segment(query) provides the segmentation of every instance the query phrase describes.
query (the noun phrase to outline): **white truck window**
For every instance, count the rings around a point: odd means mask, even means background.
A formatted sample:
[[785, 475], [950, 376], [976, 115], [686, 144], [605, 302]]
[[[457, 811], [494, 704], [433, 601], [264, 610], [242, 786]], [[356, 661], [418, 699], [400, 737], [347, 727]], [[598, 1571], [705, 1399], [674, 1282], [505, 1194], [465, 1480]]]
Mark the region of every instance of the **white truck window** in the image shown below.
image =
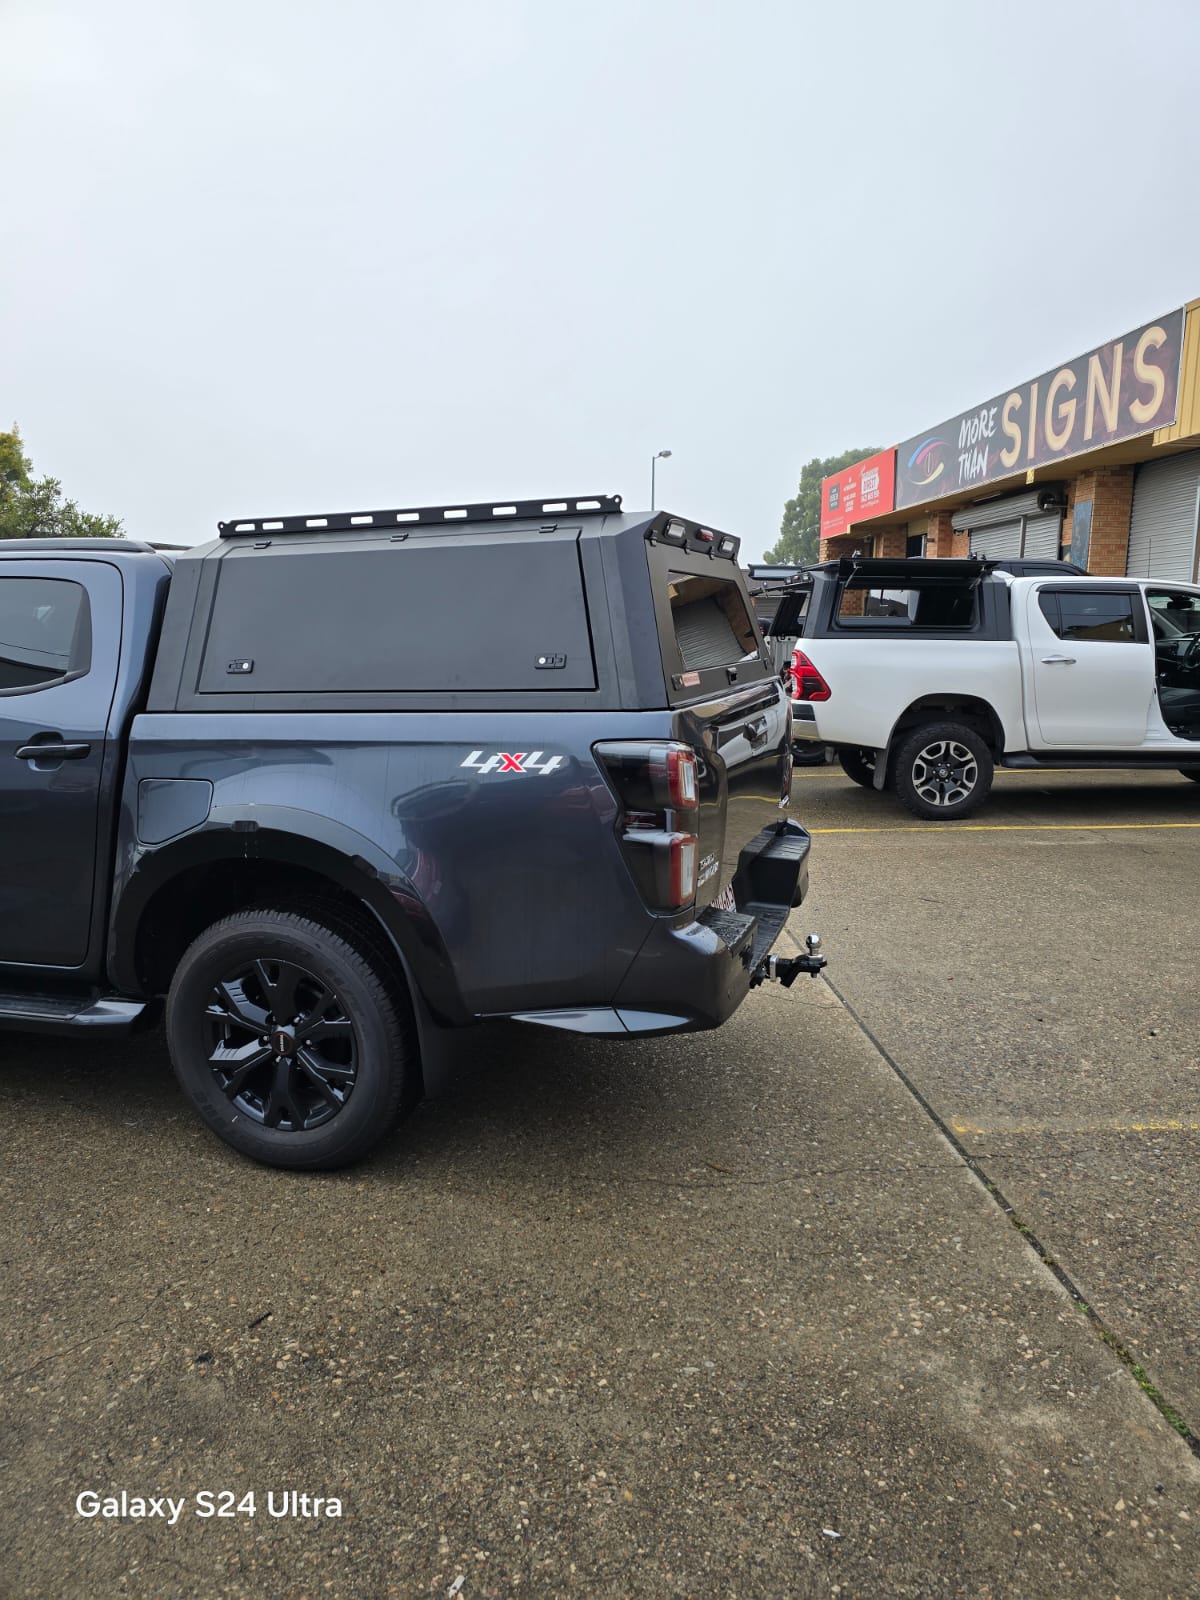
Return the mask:
[[1039, 605], [1048, 622], [1059, 638], [1064, 640], [1114, 642], [1137, 642], [1133, 608], [1134, 595], [1090, 590], [1071, 593], [1064, 591], [1043, 591], [1039, 596]]
[[971, 583], [932, 578], [905, 588], [890, 587], [867, 577], [851, 577], [843, 584], [838, 599], [836, 626], [849, 628], [888, 630], [912, 628], [927, 629], [969, 630], [975, 627], [978, 615], [978, 588]]

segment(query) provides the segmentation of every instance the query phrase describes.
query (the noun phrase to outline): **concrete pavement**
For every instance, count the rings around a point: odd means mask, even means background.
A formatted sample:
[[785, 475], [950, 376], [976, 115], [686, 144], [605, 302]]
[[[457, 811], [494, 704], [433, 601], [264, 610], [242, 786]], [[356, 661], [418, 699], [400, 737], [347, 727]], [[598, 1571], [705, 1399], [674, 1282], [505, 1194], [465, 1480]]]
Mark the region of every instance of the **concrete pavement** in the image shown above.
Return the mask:
[[1195, 954], [1200, 945], [1200, 788], [1172, 774], [1001, 774], [993, 800], [966, 826], [924, 830], [888, 797], [861, 792], [833, 771], [798, 785], [793, 805], [817, 827], [821, 863], [808, 916], [826, 921], [836, 986], [1077, 1284], [1081, 1292], [1180, 1414], [1200, 1433], [1200, 1199], [1195, 1180], [1200, 1143], [1200, 995]]
[[[500, 1028], [470, 1041], [458, 1079], [369, 1164], [343, 1176], [300, 1178], [251, 1167], [211, 1140], [181, 1105], [156, 1038], [125, 1047], [5, 1040], [0, 1092], [10, 1134], [2, 1195], [0, 1541], [5, 1595], [303, 1596], [567, 1594], [594, 1596], [1191, 1596], [1197, 1591], [1200, 1466], [825, 985], [802, 979], [792, 991], [762, 990], [717, 1034], [613, 1046]], [[827, 843], [813, 854], [817, 899], [797, 931], [821, 925], [841, 980], [863, 998], [871, 952], [901, 937], [894, 864]], [[177, 1524], [78, 1517], [76, 1495], [125, 1491], [188, 1499]], [[285, 1488], [342, 1500], [342, 1518], [271, 1518], [264, 1499]], [[256, 1491], [257, 1515], [201, 1519], [197, 1491]], [[949, 1014], [974, 1029], [970, 1005]]]

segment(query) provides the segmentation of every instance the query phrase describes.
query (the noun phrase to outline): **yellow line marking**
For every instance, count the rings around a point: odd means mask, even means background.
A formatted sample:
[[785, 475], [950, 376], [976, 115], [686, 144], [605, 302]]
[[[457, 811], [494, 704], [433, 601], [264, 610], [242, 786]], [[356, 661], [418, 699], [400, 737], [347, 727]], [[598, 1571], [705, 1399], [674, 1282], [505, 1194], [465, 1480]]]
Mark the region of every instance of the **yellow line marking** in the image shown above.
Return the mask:
[[1146, 1133], [1151, 1132], [1200, 1132], [1200, 1122], [1177, 1119], [1123, 1123], [1111, 1121], [1081, 1125], [1052, 1121], [1040, 1124], [1017, 1125], [1000, 1120], [995, 1127], [983, 1128], [959, 1118], [951, 1118], [951, 1127], [959, 1135], [986, 1136], [1040, 1134]]
[[[1133, 778], [1154, 777], [1162, 779], [1173, 775], [1173, 769], [1165, 768], [1147, 769], [1143, 772], [1128, 768], [1112, 769], [1090, 768], [1041, 768], [996, 768], [995, 780], [1014, 778], [1039, 778], [1043, 780], [1056, 777], [1087, 775], [1099, 776], [1103, 774], [1103, 782], [1114, 785], [1120, 777]], [[840, 778], [849, 784], [853, 783], [837, 764], [833, 763], [825, 771], [816, 766], [795, 765], [792, 773], [796, 779], [807, 777]]]
[[1078, 824], [1002, 824], [982, 825], [957, 823], [939, 824], [931, 822], [908, 825], [849, 827], [816, 827], [808, 829], [812, 835], [881, 833], [895, 831], [912, 831], [921, 832], [944, 831], [1121, 831], [1156, 829], [1200, 829], [1199, 822], [1110, 823]]
[[[1116, 769], [1084, 768], [1011, 769], [997, 768], [993, 776], [997, 784], [1010, 779], [1038, 779], [1045, 783], [1048, 779], [1059, 778], [1078, 779], [1091, 776], [1101, 780], [1097, 787], [1118, 788], [1124, 787], [1139, 788], [1146, 778], [1164, 780], [1176, 775], [1171, 769], [1159, 768], [1140, 771], [1128, 768]], [[825, 769], [813, 767], [797, 766], [793, 767], [793, 782], [798, 783], [816, 779], [830, 780], [841, 779], [850, 789], [863, 787], [855, 784], [837, 764]], [[1073, 787], [1065, 784], [1056, 787]]]

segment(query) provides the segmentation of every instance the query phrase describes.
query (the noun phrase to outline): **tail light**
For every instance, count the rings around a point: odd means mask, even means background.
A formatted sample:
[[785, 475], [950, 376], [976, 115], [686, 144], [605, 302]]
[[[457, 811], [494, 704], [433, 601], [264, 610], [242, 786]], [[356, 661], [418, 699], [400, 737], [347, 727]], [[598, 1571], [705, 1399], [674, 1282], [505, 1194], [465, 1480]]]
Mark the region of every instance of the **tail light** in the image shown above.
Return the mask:
[[670, 869], [669, 886], [671, 903], [675, 906], [690, 904], [695, 899], [698, 841], [695, 835], [672, 834], [670, 842]]
[[593, 750], [621, 805], [615, 831], [645, 904], [656, 911], [677, 911], [695, 900], [699, 851], [696, 824], [698, 801], [698, 777], [695, 753], [686, 745], [633, 740], [597, 744]]
[[672, 746], [667, 748], [666, 763], [667, 792], [673, 809], [694, 808], [697, 804], [697, 778], [695, 754], [686, 747]]
[[803, 651], [795, 648], [792, 655], [791, 672], [793, 697], [803, 701], [828, 701], [831, 697], [831, 690], [825, 679]]

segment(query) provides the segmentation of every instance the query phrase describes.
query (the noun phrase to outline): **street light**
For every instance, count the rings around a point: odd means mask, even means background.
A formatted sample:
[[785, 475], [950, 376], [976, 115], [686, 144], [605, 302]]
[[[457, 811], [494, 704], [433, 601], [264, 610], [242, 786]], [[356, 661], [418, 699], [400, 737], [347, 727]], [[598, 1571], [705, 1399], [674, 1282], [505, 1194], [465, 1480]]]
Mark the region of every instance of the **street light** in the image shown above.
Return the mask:
[[650, 508], [653, 512], [655, 508], [655, 499], [656, 487], [655, 483], [656, 463], [658, 459], [664, 459], [669, 458], [673, 453], [669, 450], [662, 450], [652, 457], [651, 464], [651, 497]]

